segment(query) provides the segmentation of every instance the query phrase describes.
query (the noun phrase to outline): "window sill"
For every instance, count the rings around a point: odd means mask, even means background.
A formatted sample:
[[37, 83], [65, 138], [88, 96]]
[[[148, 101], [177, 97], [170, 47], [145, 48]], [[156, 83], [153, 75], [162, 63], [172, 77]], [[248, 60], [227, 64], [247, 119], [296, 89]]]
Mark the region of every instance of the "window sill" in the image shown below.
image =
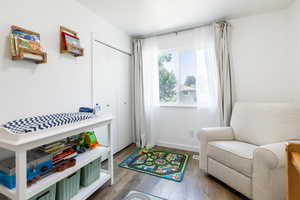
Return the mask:
[[197, 107], [197, 105], [187, 105], [173, 104], [160, 104], [159, 107], [166, 108], [187, 108], [196, 109]]

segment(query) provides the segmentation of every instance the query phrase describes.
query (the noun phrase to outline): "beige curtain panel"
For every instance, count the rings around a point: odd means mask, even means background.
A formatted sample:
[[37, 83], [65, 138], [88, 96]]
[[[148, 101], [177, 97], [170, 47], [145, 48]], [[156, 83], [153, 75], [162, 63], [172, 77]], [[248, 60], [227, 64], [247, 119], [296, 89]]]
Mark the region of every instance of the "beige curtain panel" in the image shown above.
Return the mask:
[[135, 143], [136, 141], [137, 146], [141, 147], [145, 147], [146, 143], [145, 117], [144, 100], [144, 93], [143, 66], [142, 45], [142, 40], [137, 39], [133, 41], [133, 80], [132, 84], [133, 88], [133, 96], [132, 94], [133, 104], [132, 108], [133, 110], [133, 128]]
[[230, 33], [231, 25], [226, 22], [219, 22], [214, 24], [215, 33], [215, 37], [216, 55], [218, 68], [219, 84], [218, 98], [221, 123], [222, 126], [229, 126], [230, 122], [231, 115], [232, 109], [232, 91], [231, 74], [231, 70], [230, 47]]

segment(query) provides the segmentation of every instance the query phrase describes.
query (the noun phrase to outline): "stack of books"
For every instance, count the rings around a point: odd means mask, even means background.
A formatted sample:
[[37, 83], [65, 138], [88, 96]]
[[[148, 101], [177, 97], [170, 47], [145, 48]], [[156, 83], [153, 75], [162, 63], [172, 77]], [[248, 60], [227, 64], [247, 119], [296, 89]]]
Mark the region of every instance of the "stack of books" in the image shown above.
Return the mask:
[[[21, 48], [24, 49], [31, 51], [40, 52], [42, 52], [42, 47], [40, 43], [40, 36], [23, 32], [24, 31], [17, 30], [13, 30], [9, 36], [9, 40], [11, 52], [11, 54], [13, 57], [21, 55], [20, 54], [20, 50]], [[35, 54], [30, 53], [28, 52], [24, 52], [23, 57], [29, 59], [38, 60], [42, 61], [43, 60], [43, 56]]]
[[77, 151], [73, 149], [73, 144], [64, 140], [62, 141], [56, 142], [49, 144], [41, 146], [39, 149], [44, 152], [48, 153], [52, 155], [52, 158], [54, 170], [58, 171], [62, 171], [67, 168], [74, 166], [76, 164], [76, 160], [74, 158], [78, 155]]

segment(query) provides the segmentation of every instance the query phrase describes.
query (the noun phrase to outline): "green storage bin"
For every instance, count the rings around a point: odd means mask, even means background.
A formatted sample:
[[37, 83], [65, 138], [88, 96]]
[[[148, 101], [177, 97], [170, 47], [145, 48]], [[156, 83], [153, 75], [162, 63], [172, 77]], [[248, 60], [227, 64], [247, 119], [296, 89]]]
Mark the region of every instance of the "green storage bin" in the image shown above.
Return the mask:
[[78, 170], [78, 171], [66, 178], [57, 183], [57, 186], [56, 191], [57, 189], [56, 196], [56, 200], [69, 200], [73, 197], [79, 192], [80, 186], [80, 170]]
[[82, 168], [81, 171], [81, 175], [80, 184], [83, 186], [87, 186], [91, 184], [95, 181], [99, 179], [100, 178], [101, 162], [101, 157], [93, 161], [87, 165]]
[[28, 200], [55, 200], [56, 194], [56, 184], [53, 185], [45, 190], [37, 194]]

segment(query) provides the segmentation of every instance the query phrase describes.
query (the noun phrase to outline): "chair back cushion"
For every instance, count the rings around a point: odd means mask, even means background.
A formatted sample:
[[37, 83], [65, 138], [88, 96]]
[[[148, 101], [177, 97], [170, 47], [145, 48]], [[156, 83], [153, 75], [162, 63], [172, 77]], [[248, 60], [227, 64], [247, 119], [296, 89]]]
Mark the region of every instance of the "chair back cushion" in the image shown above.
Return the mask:
[[300, 107], [297, 105], [285, 103], [255, 103], [237, 102], [234, 107], [231, 120], [231, 126], [234, 131], [236, 141], [237, 140], [257, 145], [264, 145], [272, 143], [280, 142], [293, 139], [300, 139]]

